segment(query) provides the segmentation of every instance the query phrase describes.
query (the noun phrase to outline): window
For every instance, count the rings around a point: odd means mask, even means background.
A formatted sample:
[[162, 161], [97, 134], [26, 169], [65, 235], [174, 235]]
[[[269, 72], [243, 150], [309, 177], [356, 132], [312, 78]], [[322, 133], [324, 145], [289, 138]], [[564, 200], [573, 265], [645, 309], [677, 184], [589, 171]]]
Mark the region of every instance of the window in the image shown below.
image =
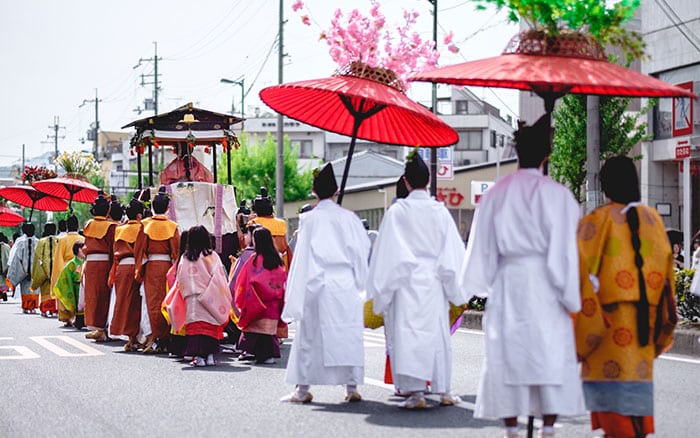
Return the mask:
[[477, 130], [473, 130], [460, 133], [458, 142], [455, 146], [455, 150], [481, 150], [483, 145], [482, 138], [482, 132]]
[[468, 101], [464, 100], [460, 101], [456, 101], [456, 114], [460, 115], [464, 115], [468, 114]]
[[299, 153], [299, 158], [311, 158], [313, 154], [313, 145], [312, 140], [291, 140], [291, 144], [292, 148], [297, 149]]

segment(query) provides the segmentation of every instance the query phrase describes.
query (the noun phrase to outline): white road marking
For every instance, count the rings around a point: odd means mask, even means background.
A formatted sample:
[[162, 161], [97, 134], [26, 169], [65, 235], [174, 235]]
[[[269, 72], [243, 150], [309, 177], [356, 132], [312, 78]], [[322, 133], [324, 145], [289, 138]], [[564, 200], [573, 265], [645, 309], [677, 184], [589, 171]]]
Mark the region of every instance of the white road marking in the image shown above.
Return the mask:
[[[104, 355], [104, 353], [74, 339], [67, 336], [37, 336], [28, 338], [55, 354], [62, 357], [75, 357], [98, 356]], [[73, 353], [68, 351], [49, 341], [49, 339], [57, 339], [83, 352], [81, 353]]]
[[695, 364], [700, 364], [700, 359], [695, 359], [687, 357], [667, 354], [662, 354], [659, 358], [672, 361], [681, 362]]
[[[33, 359], [41, 357], [32, 351], [28, 347], [22, 346], [0, 346], [0, 350], [13, 350], [17, 352], [17, 355], [8, 355], [8, 356], [0, 354], [0, 360], [12, 360]], [[12, 338], [0, 338], [4, 340]]]

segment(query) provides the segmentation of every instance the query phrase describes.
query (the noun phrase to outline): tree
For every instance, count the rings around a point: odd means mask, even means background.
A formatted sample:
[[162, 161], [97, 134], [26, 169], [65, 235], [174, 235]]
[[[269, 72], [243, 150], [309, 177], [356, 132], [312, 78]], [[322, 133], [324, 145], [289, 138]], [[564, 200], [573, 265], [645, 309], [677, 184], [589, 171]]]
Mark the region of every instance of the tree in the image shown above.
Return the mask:
[[[239, 139], [241, 145], [239, 149], [231, 151], [231, 162], [232, 184], [238, 189], [238, 199], [253, 199], [258, 192], [261, 186], [266, 186], [271, 194], [275, 192], [276, 184], [276, 157], [277, 151], [276, 142], [269, 133], [260, 145], [251, 144], [246, 134], [242, 134]], [[284, 200], [289, 202], [307, 199], [312, 190], [312, 171], [299, 172], [297, 166], [299, 153], [298, 148], [291, 148], [289, 137], [284, 136]], [[227, 183], [227, 171], [219, 172], [218, 183]], [[222, 154], [218, 164], [220, 169], [226, 169], [226, 154]]]
[[[586, 127], [586, 95], [566, 95], [554, 113], [554, 123], [555, 129], [552, 152], [550, 158], [552, 178], [561, 183], [568, 185], [579, 202], [584, 202], [584, 184], [586, 177], [587, 136]], [[600, 104], [600, 156], [601, 162], [615, 155], [627, 155], [638, 142], [650, 139], [646, 132], [647, 124], [638, 120], [656, 103], [652, 100], [637, 114], [626, 113], [630, 98], [600, 97]], [[634, 159], [641, 159], [637, 155]]]

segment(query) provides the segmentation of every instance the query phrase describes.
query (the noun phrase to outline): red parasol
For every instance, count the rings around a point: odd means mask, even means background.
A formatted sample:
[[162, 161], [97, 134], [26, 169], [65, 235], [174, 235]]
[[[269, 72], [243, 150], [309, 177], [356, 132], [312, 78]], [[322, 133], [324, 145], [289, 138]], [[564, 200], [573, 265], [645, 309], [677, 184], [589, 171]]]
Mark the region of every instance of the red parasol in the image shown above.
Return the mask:
[[409, 80], [436, 82], [458, 85], [510, 88], [532, 91], [544, 98], [547, 112], [551, 113], [555, 100], [566, 93], [638, 97], [695, 97], [690, 91], [609, 62], [601, 46], [590, 37], [579, 33], [566, 33], [555, 39], [545, 37], [540, 31], [524, 31], [512, 38], [501, 56], [468, 62], [440, 68], [412, 76]]
[[263, 89], [260, 93], [261, 99], [274, 110], [298, 121], [326, 130], [351, 137], [350, 145], [341, 184], [338, 204], [342, 203], [342, 199], [355, 144], [357, 138], [395, 145], [418, 145], [424, 147], [439, 147], [451, 145], [458, 141], [458, 133], [425, 108], [407, 97], [393, 72], [382, 68], [370, 68], [360, 62], [355, 62], [332, 77], [284, 84]]
[[39, 191], [32, 186], [20, 185], [5, 187], [0, 188], [0, 196], [10, 201], [31, 209], [30, 214], [29, 221], [31, 221], [34, 209], [49, 211], [64, 211], [68, 208], [68, 204], [64, 200]]
[[97, 196], [98, 188], [86, 181], [77, 178], [67, 177], [62, 177], [47, 179], [35, 182], [32, 186], [38, 190], [62, 199], [69, 199], [69, 208], [72, 212], [72, 201], [90, 203], [94, 201]]
[[24, 221], [24, 217], [14, 212], [9, 208], [5, 206], [0, 206], [0, 226], [16, 226]]

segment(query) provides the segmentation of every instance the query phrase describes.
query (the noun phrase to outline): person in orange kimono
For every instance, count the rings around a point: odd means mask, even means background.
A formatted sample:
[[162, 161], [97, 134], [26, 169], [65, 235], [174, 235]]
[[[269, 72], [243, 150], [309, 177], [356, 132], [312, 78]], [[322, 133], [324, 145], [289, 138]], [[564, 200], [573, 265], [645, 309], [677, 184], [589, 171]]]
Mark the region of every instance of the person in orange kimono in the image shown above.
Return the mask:
[[[167, 286], [166, 276], [169, 270], [178, 257], [180, 244], [180, 234], [178, 230], [178, 224], [165, 216], [169, 206], [169, 200], [165, 186], [161, 186], [157, 195], [153, 197], [151, 204], [154, 215], [143, 223], [143, 229], [136, 241], [135, 248], [135, 257], [136, 261], [135, 276], [136, 281], [143, 281], [151, 331], [144, 344], [144, 353], [159, 353], [166, 352], [170, 333], [170, 326], [160, 310], [167, 291]], [[140, 262], [145, 258], [145, 263]]]
[[113, 247], [116, 224], [107, 218], [110, 208], [110, 202], [101, 190], [91, 208], [94, 218], [87, 222], [84, 228], [84, 244], [83, 251], [86, 257], [83, 268], [85, 309], [85, 324], [91, 331], [84, 336], [88, 339], [92, 339], [98, 342], [105, 342], [109, 340], [107, 332], [111, 293], [111, 288], [108, 283], [108, 279], [113, 260]]
[[135, 278], [135, 264], [134, 249], [137, 238], [142, 229], [141, 219], [143, 212], [143, 205], [138, 199], [138, 191], [130, 201], [128, 206], [125, 210], [128, 219], [126, 223], [116, 227], [114, 242], [114, 258], [109, 278], [109, 284], [115, 286], [116, 300], [113, 316], [110, 325], [110, 333], [114, 335], [124, 335], [130, 337], [123, 349], [128, 352], [136, 351], [140, 346], [137, 337], [139, 333], [141, 316], [141, 305], [140, 284]]
[[592, 429], [603, 428], [606, 437], [642, 437], [654, 432], [653, 408], [653, 360], [672, 346], [674, 328], [677, 321], [675, 302], [674, 261], [664, 225], [656, 210], [640, 203], [639, 181], [633, 160], [620, 156], [608, 159], [600, 171], [602, 189], [611, 202], [596, 209], [581, 220], [577, 231], [579, 250], [582, 309], [576, 318], [575, 328], [578, 356], [582, 363], [581, 370], [586, 407], [591, 413]]
[[253, 215], [251, 215], [249, 223], [260, 225], [268, 229], [272, 235], [275, 247], [280, 254], [284, 263], [285, 269], [288, 271], [292, 261], [292, 252], [287, 240], [287, 226], [285, 220], [273, 217], [273, 206], [271, 197], [268, 194], [267, 187], [261, 187], [260, 192], [253, 201]]

